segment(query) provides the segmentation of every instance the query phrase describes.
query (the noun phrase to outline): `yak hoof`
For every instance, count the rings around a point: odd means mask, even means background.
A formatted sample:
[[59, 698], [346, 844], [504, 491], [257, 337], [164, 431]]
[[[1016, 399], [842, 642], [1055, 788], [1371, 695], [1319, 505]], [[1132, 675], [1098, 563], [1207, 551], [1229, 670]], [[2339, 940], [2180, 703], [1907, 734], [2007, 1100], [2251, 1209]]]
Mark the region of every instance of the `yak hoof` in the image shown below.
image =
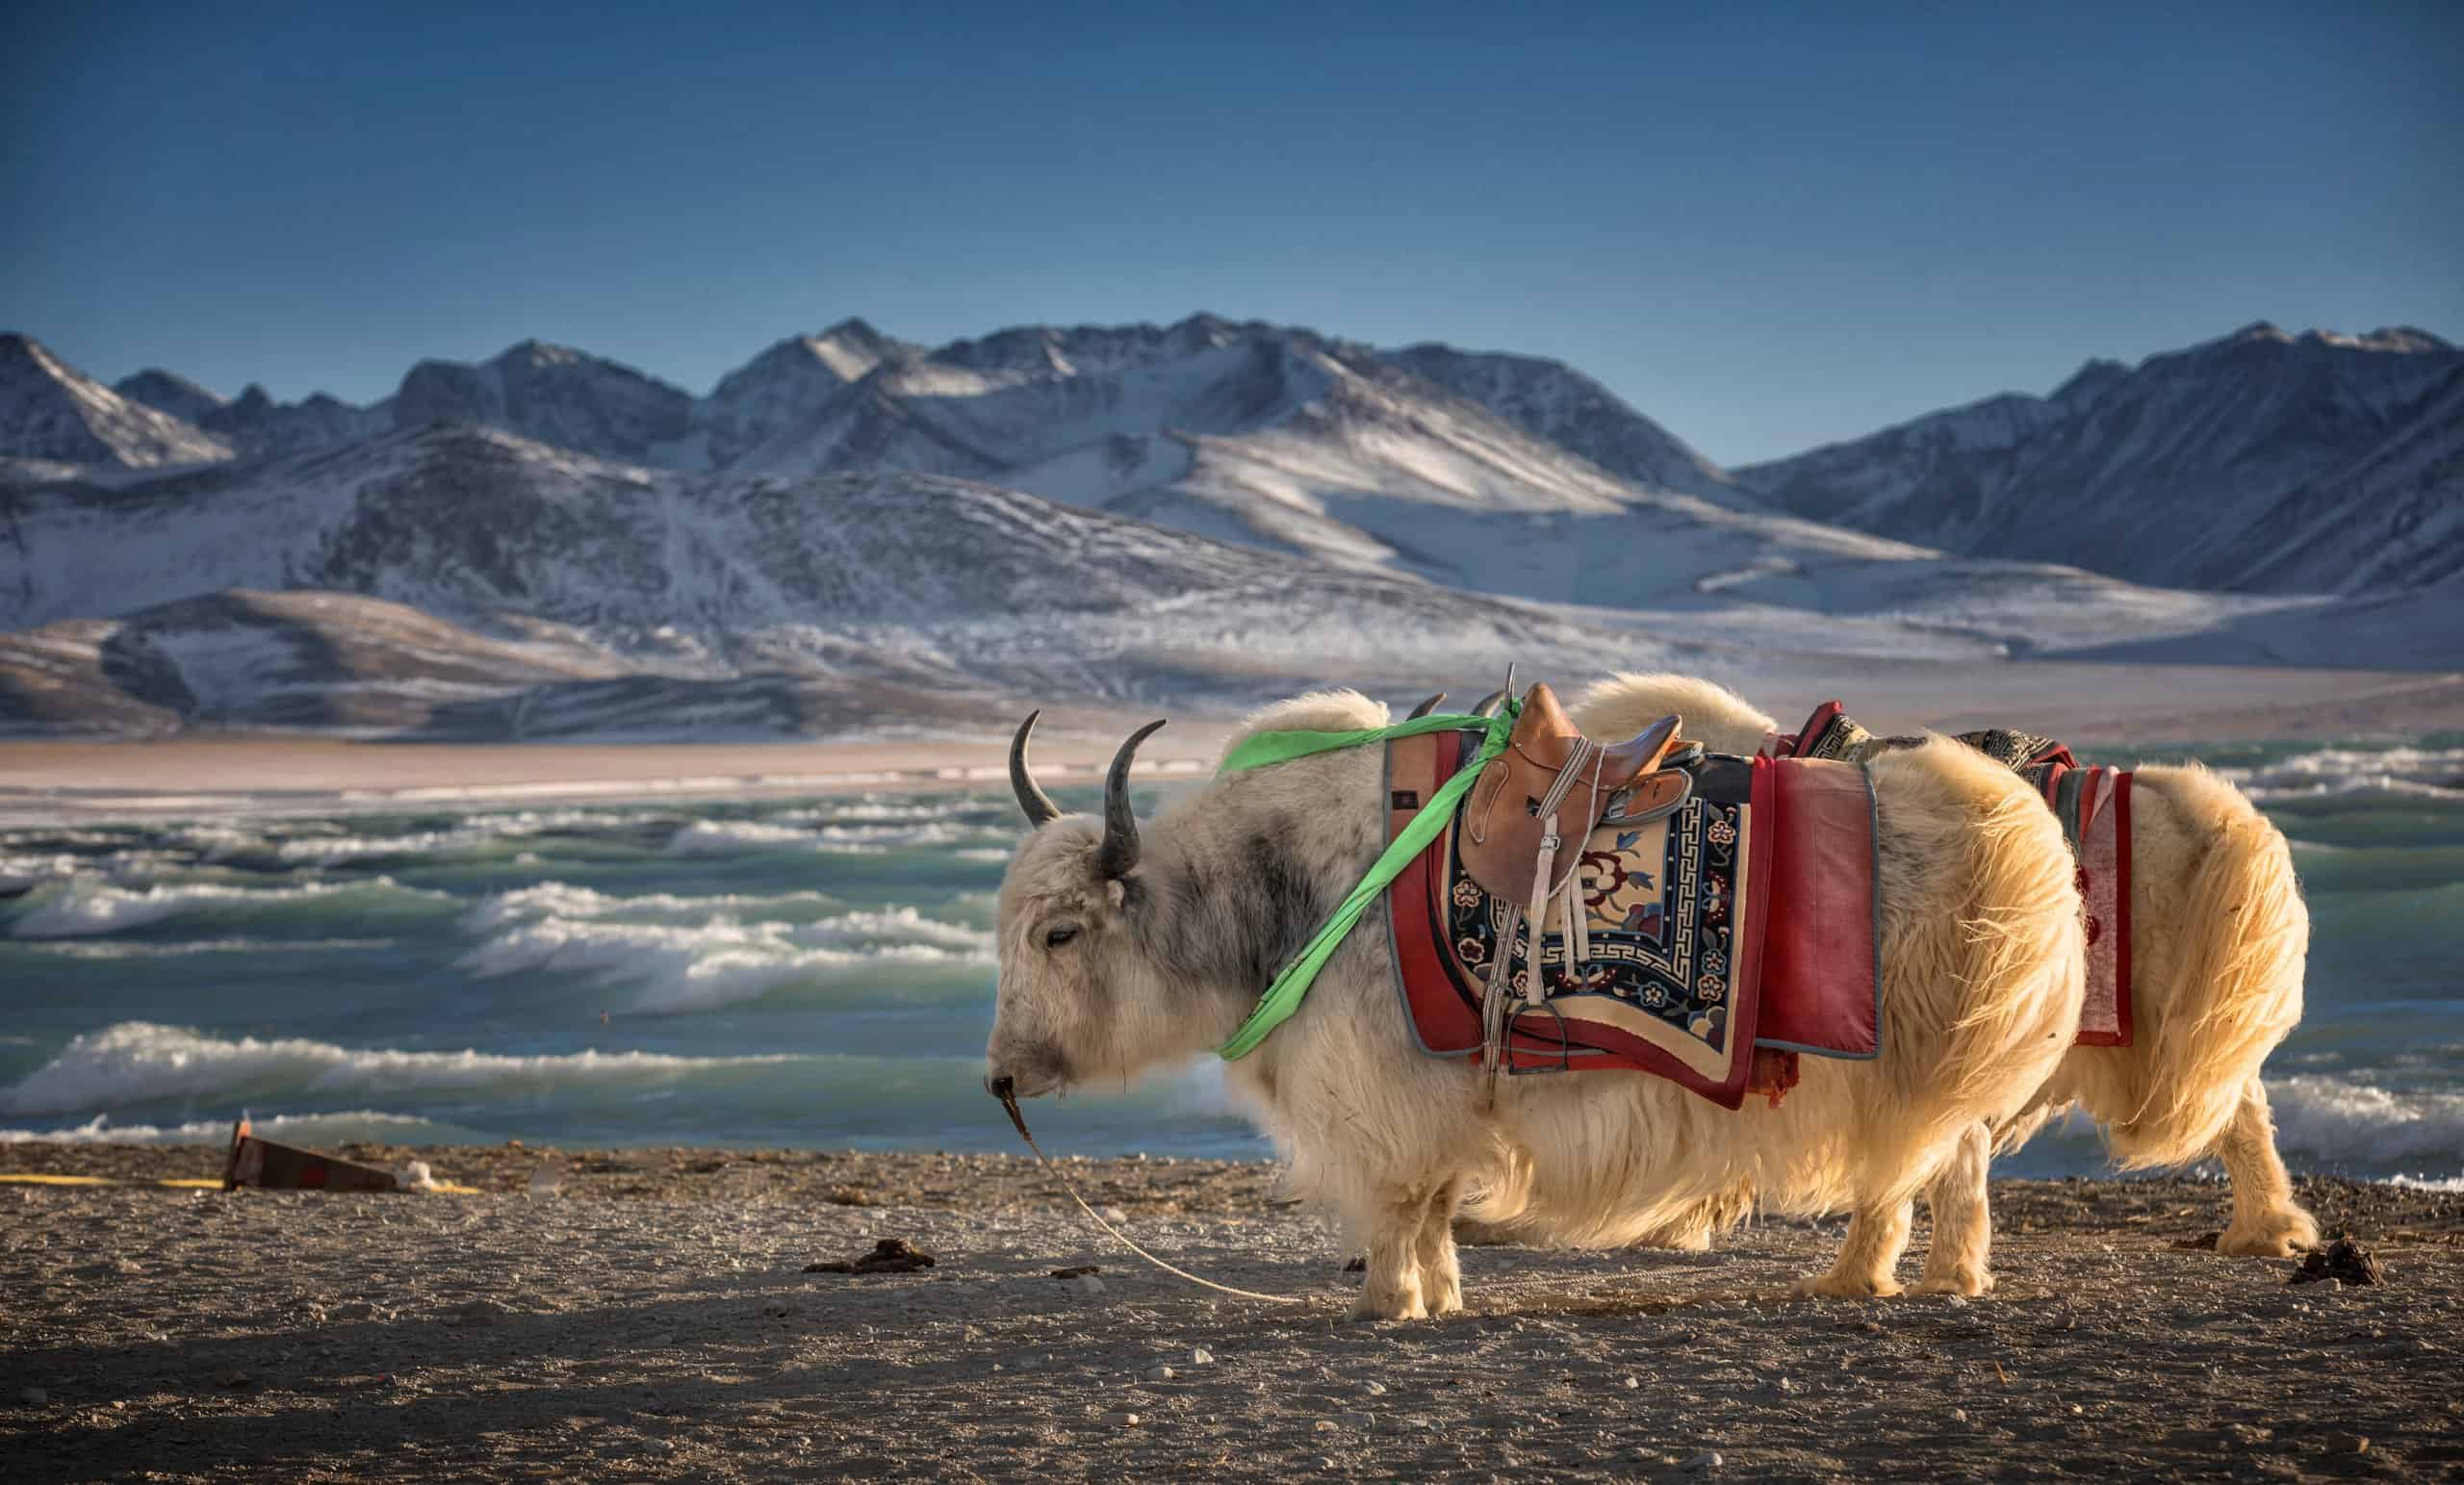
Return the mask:
[[1958, 1271], [1946, 1276], [1926, 1276], [1909, 1292], [1914, 1294], [1954, 1294], [1972, 1297], [1990, 1293], [1995, 1282], [1991, 1274], [1969, 1271]]
[[2230, 1224], [2218, 1239], [2217, 1251], [2231, 1256], [2284, 1258], [2319, 1246], [2319, 1230], [2311, 1216], [2295, 1208], [2267, 1214], [2253, 1222]]
[[1418, 1295], [1409, 1293], [1392, 1294], [1380, 1298], [1365, 1293], [1350, 1308], [1349, 1319], [1356, 1321], [1403, 1320], [1429, 1319], [1429, 1312]]
[[1829, 1297], [1851, 1298], [1889, 1297], [1904, 1293], [1895, 1280], [1862, 1275], [1840, 1275], [1832, 1271], [1799, 1280], [1791, 1286], [1790, 1293], [1797, 1297]]

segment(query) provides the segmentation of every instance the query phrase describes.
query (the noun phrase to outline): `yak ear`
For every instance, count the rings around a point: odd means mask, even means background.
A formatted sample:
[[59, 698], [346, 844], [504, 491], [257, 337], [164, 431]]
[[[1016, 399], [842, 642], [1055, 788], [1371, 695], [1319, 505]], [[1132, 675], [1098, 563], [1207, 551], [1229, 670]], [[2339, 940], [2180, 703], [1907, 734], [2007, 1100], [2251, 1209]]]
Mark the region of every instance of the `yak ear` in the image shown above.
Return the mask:
[[1124, 881], [1116, 878], [1107, 880], [1104, 884], [1107, 899], [1111, 907], [1116, 911], [1126, 904], [1127, 888]]

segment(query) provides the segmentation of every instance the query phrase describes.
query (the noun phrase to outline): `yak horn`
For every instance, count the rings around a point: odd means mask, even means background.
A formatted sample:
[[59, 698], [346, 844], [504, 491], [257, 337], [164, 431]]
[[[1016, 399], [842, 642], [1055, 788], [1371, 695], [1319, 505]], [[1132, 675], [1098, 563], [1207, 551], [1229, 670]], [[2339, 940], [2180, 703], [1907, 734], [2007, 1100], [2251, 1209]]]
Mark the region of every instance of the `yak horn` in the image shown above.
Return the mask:
[[1407, 720], [1418, 719], [1431, 714], [1444, 700], [1448, 693], [1442, 691], [1431, 696], [1415, 707], [1409, 714]]
[[1480, 701], [1473, 709], [1471, 714], [1481, 717], [1493, 717], [1506, 697], [1506, 692], [1502, 689], [1491, 693]]
[[1062, 811], [1032, 778], [1027, 759], [1027, 750], [1031, 733], [1040, 714], [1040, 710], [1030, 714], [1016, 730], [1010, 753], [1010, 774], [1016, 799], [1032, 829], [1037, 829], [1059, 817]]
[[1128, 778], [1137, 749], [1147, 737], [1167, 724], [1162, 719], [1142, 727], [1125, 741], [1114, 759], [1107, 778], [1105, 808], [1105, 832], [1098, 859], [1099, 871], [1105, 880], [1119, 880], [1138, 865], [1141, 848], [1137, 823], [1128, 793]]

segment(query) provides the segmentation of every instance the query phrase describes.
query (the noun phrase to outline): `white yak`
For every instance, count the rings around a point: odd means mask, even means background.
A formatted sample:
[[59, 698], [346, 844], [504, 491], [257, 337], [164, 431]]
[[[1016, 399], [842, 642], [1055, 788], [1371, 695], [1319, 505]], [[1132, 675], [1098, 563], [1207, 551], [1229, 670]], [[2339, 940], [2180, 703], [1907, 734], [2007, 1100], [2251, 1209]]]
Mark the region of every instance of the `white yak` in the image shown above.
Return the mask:
[[[2133, 1170], [2220, 1157], [2230, 1177], [2232, 1211], [2218, 1246], [2228, 1254], [2280, 1256], [2318, 1243], [2316, 1221], [2296, 1201], [2275, 1140], [2260, 1065], [2301, 1017], [2308, 924], [2284, 838], [2231, 783], [2195, 764], [2138, 768], [2133, 792], [2132, 955], [2137, 1026], [2132, 1046], [2075, 1046], [2027, 1106], [1993, 1128], [1996, 1150], [2015, 1148], [2074, 1101], [2105, 1129], [2116, 1163]], [[1744, 699], [1707, 679], [1659, 674], [1621, 676], [1592, 686], [1569, 710], [1590, 735], [1613, 737], [1673, 711], [1683, 714], [1685, 737], [1716, 752], [1752, 755], [1779, 726]], [[1632, 1241], [1696, 1249], [1747, 1213], [1753, 1192], [1742, 1184]], [[1527, 1218], [1481, 1225], [1467, 1237], [1572, 1240]]]
[[[1938, 1219], [1919, 1288], [1973, 1294], [1987, 1287], [1986, 1126], [2017, 1117], [2067, 1049], [2081, 999], [2083, 930], [2056, 822], [2015, 774], [1945, 738], [1871, 764], [1880, 838], [1884, 1051], [1875, 1061], [1808, 1060], [1782, 1106], [1725, 1110], [1665, 1079], [1624, 1071], [1499, 1079], [1495, 1107], [1485, 1107], [1477, 1066], [1420, 1053], [1394, 990], [1386, 912], [1377, 903], [1326, 963], [1299, 1011], [1225, 1073], [1291, 1162], [1295, 1189], [1332, 1217], [1348, 1248], [1369, 1254], [1357, 1318], [1413, 1319], [1460, 1309], [1461, 1283], [1451, 1221], [1475, 1190], [1492, 1216], [1546, 1222], [1553, 1231], [1595, 1240], [1656, 1225], [1743, 1181], [1783, 1210], [1849, 1210], [1853, 1219], [1833, 1266], [1798, 1288], [1824, 1296], [1893, 1294], [1915, 1192], [1927, 1187]], [[1142, 829], [1128, 802], [1127, 770], [1144, 729], [1115, 758], [1102, 818], [1061, 815], [1024, 761], [1031, 716], [1013, 745], [1013, 783], [1031, 824], [999, 892], [997, 1016], [988, 1046], [987, 1089], [1030, 1097], [1203, 1056], [1234, 1034], [1275, 973], [1362, 878], [1386, 844], [1381, 748], [1355, 747], [1216, 778]], [[1225, 745], [1263, 730], [1346, 730], [1386, 725], [1386, 707], [1353, 692], [1329, 690], [1265, 708]]]

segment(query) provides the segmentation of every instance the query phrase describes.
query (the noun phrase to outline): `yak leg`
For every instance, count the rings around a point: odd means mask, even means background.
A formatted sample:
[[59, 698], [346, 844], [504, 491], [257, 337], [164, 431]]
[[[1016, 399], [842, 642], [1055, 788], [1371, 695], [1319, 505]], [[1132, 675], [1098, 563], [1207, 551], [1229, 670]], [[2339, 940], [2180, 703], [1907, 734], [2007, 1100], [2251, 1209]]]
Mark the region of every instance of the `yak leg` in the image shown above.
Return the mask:
[[1902, 1292], [1893, 1274], [1910, 1236], [1912, 1202], [1904, 1200], [1889, 1206], [1856, 1209], [1840, 1249], [1828, 1272], [1798, 1281], [1791, 1291], [1802, 1296], [1864, 1297], [1896, 1295]]
[[1453, 1216], [1460, 1198], [1461, 1181], [1450, 1180], [1441, 1184], [1427, 1204], [1416, 1246], [1423, 1295], [1427, 1315], [1435, 1317], [1455, 1313], [1462, 1309], [1461, 1272], [1453, 1232]]
[[2239, 1104], [2218, 1146], [2228, 1173], [2232, 1194], [2232, 1217], [2218, 1242], [2219, 1252], [2232, 1255], [2283, 1257], [2319, 1244], [2316, 1220], [2294, 1200], [2287, 1171], [2276, 1149], [2272, 1122], [2263, 1084], [2254, 1076], [2246, 1085]]
[[1389, 1188], [1371, 1193], [1365, 1212], [1355, 1212], [1347, 1226], [1366, 1240], [1366, 1273], [1362, 1293], [1350, 1312], [1353, 1319], [1411, 1319], [1428, 1317], [1421, 1277], [1420, 1246], [1429, 1202], [1428, 1191]]
[[1929, 1189], [1928, 1200], [1934, 1227], [1923, 1273], [1913, 1293], [1979, 1295], [1994, 1287], [1988, 1262], [1990, 1240], [1990, 1221], [1987, 1183], [1990, 1153], [1990, 1135], [1988, 1126], [1979, 1121], [1959, 1138]]

